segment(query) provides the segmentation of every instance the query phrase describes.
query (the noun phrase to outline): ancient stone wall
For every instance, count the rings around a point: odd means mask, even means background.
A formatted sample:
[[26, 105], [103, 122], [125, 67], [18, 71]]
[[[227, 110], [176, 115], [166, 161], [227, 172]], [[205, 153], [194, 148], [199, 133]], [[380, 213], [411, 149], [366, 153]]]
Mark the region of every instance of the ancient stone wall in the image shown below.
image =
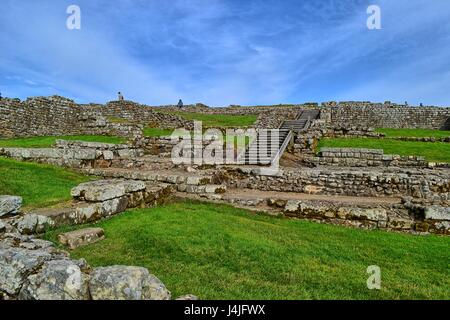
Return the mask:
[[341, 102], [338, 104], [330, 102], [322, 105], [330, 109], [331, 117], [330, 121], [334, 124], [340, 124], [346, 126], [363, 126], [375, 128], [420, 128], [450, 130], [450, 108], [430, 107], [412, 107], [387, 103], [383, 104], [379, 104], [367, 102]]
[[151, 127], [168, 128], [173, 128], [173, 129], [186, 127], [188, 128], [191, 126], [190, 121], [185, 120], [179, 116], [168, 113], [165, 108], [160, 108], [159, 111], [149, 106], [140, 104], [130, 101], [112, 101], [104, 105], [96, 105], [92, 104], [88, 105], [81, 105], [81, 107], [97, 112], [111, 121], [123, 121], [131, 123], [144, 124]]
[[104, 168], [109, 167], [114, 163], [121, 160], [143, 156], [144, 153], [142, 149], [133, 146], [120, 144], [112, 144], [92, 142], [75, 141], [57, 140], [56, 144], [54, 148], [0, 148], [0, 156], [5, 156], [22, 161], [34, 161], [40, 163], [44, 163], [73, 168]]
[[148, 107], [126, 101], [108, 103], [107, 105], [83, 105], [75, 104], [72, 100], [56, 96], [46, 98], [42, 97], [30, 98], [25, 101], [4, 98], [0, 100], [0, 138], [40, 136], [73, 135], [112, 135], [130, 137], [142, 134], [143, 125], [158, 127], [176, 128], [188, 126], [187, 122], [178, 116], [156, 112]]
[[359, 196], [408, 196], [429, 201], [450, 201], [450, 174], [448, 170], [432, 169], [416, 169], [386, 168], [381, 169], [335, 168], [303, 168], [301, 169], [285, 169], [281, 176], [268, 176], [253, 174], [242, 176], [229, 180], [228, 187], [246, 188], [259, 190], [293, 192], [334, 195]]
[[424, 157], [418, 156], [385, 155], [382, 149], [349, 148], [348, 148], [322, 148], [317, 157], [312, 157], [307, 160], [310, 162], [319, 165], [351, 167], [377, 167], [381, 166], [416, 167], [427, 167], [428, 163]]

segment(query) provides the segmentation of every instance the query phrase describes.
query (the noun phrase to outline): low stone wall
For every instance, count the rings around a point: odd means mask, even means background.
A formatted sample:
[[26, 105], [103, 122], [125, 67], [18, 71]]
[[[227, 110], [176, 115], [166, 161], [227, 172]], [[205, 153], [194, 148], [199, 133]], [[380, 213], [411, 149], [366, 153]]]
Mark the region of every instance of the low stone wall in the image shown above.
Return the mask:
[[391, 166], [402, 167], [419, 167], [421, 168], [428, 167], [428, 163], [424, 157], [416, 156], [385, 155], [382, 149], [349, 148], [348, 148], [322, 148], [318, 157], [313, 157], [304, 160], [310, 163], [318, 165], [353, 167], [376, 167], [383, 166], [387, 167]]
[[371, 207], [344, 206], [329, 202], [319, 202], [288, 200], [284, 208], [284, 215], [288, 217], [320, 221], [335, 224], [370, 229], [382, 229], [400, 231], [425, 232], [450, 235], [450, 209], [445, 207], [438, 206], [422, 207], [418, 206], [413, 209], [398, 205]]
[[450, 143], [450, 130], [449, 132], [449, 136], [447, 137], [392, 137], [391, 139], [399, 140], [403, 141], [422, 142], [441, 142]]
[[22, 161], [35, 161], [41, 163], [46, 163], [65, 167], [78, 168], [110, 167], [113, 161], [138, 157], [143, 155], [143, 150], [129, 145], [77, 141], [57, 140], [55, 148], [0, 148], [0, 155], [16, 159]]
[[166, 137], [160, 136], [162, 137], [148, 137], [144, 138], [142, 143], [143, 147], [146, 152], [146, 153], [154, 155], [166, 154], [166, 155], [170, 156], [172, 149], [178, 142], [173, 142], [171, 138], [172, 137]]
[[281, 176], [265, 176], [245, 173], [241, 175], [235, 171], [227, 171], [228, 179], [227, 185], [231, 187], [273, 191], [298, 192], [316, 194], [360, 196], [410, 196], [432, 202], [439, 202], [448, 203], [450, 199], [450, 172], [446, 170], [434, 169], [412, 169], [390, 168], [368, 170], [355, 168], [349, 169], [338, 168], [334, 169], [322, 168], [302, 168], [300, 169], [285, 169]]
[[372, 128], [368, 127], [354, 126], [344, 126], [331, 124], [322, 120], [312, 120], [309, 130], [302, 132], [295, 132], [292, 146], [287, 150], [291, 153], [301, 158], [305, 156], [310, 156], [316, 153], [318, 142], [321, 138], [379, 138], [384, 137], [384, 134], [378, 133]]

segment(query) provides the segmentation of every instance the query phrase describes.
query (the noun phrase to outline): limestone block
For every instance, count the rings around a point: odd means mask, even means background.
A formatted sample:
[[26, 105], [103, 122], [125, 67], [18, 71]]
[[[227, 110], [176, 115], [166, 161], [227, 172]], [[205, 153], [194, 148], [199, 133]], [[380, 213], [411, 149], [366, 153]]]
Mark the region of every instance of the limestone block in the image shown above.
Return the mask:
[[288, 200], [285, 206], [284, 211], [288, 213], [290, 213], [297, 212], [301, 203], [303, 203], [299, 200]]
[[51, 254], [43, 250], [29, 250], [21, 248], [13, 248], [9, 247], [4, 249], [0, 248], [0, 291], [3, 291], [10, 295], [17, 295], [28, 275], [34, 270], [35, 270], [46, 261], [51, 259]]
[[0, 195], [0, 217], [4, 216], [5, 215], [13, 215], [17, 214], [22, 204], [22, 198], [18, 196], [2, 195]]
[[450, 207], [445, 207], [434, 205], [436, 206], [432, 206], [425, 208], [425, 219], [434, 220], [445, 220], [450, 221]]
[[101, 228], [85, 228], [82, 229], [64, 233], [58, 235], [58, 239], [61, 244], [66, 245], [71, 249], [75, 249], [81, 246], [97, 242], [104, 239], [104, 230]]
[[31, 214], [27, 214], [22, 217], [17, 221], [16, 226], [18, 230], [21, 234], [28, 234], [41, 233], [45, 231], [46, 229], [51, 227], [55, 225], [54, 221], [48, 217], [43, 215]]
[[145, 189], [145, 183], [141, 181], [129, 180], [100, 180], [98, 181], [94, 181], [83, 183], [79, 185], [71, 190], [71, 195], [76, 198], [83, 198], [87, 201], [98, 202], [116, 198], [121, 197], [130, 192], [140, 191]]
[[141, 267], [127, 266], [110, 266], [108, 267], [101, 267], [95, 268], [91, 275], [89, 286], [90, 292], [93, 300], [170, 300], [171, 295], [162, 282], [157, 278], [149, 273], [147, 269]]
[[63, 259], [65, 260], [53, 260], [44, 262], [41, 269], [35, 274], [29, 276], [19, 295], [19, 299], [24, 300], [89, 300], [89, 289], [88, 284], [89, 276], [81, 271], [88, 266], [84, 260], [73, 261], [75, 260]]

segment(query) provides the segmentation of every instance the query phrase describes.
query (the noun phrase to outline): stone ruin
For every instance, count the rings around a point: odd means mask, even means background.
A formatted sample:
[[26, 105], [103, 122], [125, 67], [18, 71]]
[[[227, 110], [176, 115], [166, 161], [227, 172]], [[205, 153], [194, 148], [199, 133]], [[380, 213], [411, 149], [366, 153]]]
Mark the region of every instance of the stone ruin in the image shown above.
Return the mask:
[[[46, 135], [69, 135], [92, 134], [123, 136], [129, 139], [125, 145], [59, 140], [52, 148], [0, 148], [0, 155], [23, 161], [41, 162], [71, 168], [98, 178], [74, 188], [71, 193], [73, 200], [61, 207], [21, 211], [21, 198], [16, 196], [0, 196], [0, 295], [6, 299], [171, 299], [170, 293], [161, 282], [145, 268], [130, 266], [116, 266], [92, 268], [83, 260], [72, 260], [67, 252], [58, 249], [50, 242], [39, 239], [39, 234], [50, 228], [66, 225], [82, 224], [108, 218], [132, 208], [157, 206], [172, 198], [185, 198], [217, 203], [228, 203], [234, 206], [292, 219], [302, 219], [368, 229], [379, 229], [417, 234], [450, 234], [450, 169], [448, 163], [432, 163], [421, 157], [390, 155], [375, 149], [347, 148], [327, 148], [316, 154], [318, 139], [326, 137], [360, 137], [383, 138], [372, 127], [449, 129], [450, 108], [404, 106], [386, 103], [351, 102], [273, 106], [210, 108], [200, 104], [183, 106], [183, 111], [209, 114], [256, 115], [258, 119], [253, 126], [256, 130], [280, 128], [287, 121], [293, 122], [300, 113], [306, 110], [317, 112], [318, 116], [308, 120], [304, 128], [290, 130], [289, 140], [277, 170], [271, 171], [261, 165], [214, 165], [174, 164], [169, 157], [175, 142], [168, 137], [145, 138], [142, 131], [145, 126], [191, 129], [193, 123], [169, 112], [180, 111], [176, 106], [148, 106], [126, 101], [111, 102], [105, 105], [80, 105], [61, 97], [40, 98], [23, 100], [7, 99], [0, 100], [0, 137], [24, 137]], [[87, 228], [59, 235], [59, 241], [69, 249], [104, 240], [104, 231], [98, 228]], [[418, 138], [417, 141], [434, 142], [436, 138]], [[49, 285], [45, 280], [53, 277], [56, 283]], [[449, 138], [439, 138], [442, 143], [450, 143]], [[196, 299], [191, 294], [180, 299]]]

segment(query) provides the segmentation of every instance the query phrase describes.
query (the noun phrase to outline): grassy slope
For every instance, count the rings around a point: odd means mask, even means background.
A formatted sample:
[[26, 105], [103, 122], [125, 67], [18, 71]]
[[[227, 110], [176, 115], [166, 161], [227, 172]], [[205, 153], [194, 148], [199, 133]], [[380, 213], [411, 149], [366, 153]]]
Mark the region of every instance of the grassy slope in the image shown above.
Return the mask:
[[30, 147], [34, 148], [43, 147], [49, 147], [53, 145], [57, 139], [72, 140], [78, 140], [90, 142], [118, 143], [125, 143], [126, 139], [119, 137], [107, 136], [85, 135], [79, 136], [45, 136], [24, 138], [4, 139], [0, 139], [0, 147]]
[[[243, 210], [224, 205], [192, 203], [174, 203], [158, 208], [134, 210], [95, 225], [105, 228], [106, 240], [80, 248], [72, 252], [72, 257], [83, 257], [95, 267], [116, 264], [145, 266], [165, 283], [175, 296], [188, 293], [199, 295], [203, 299], [396, 299], [400, 298], [423, 299], [439, 298], [450, 299], [450, 279], [448, 253], [450, 238], [433, 236], [417, 236], [377, 231], [367, 231], [301, 221], [289, 220], [251, 214]], [[368, 290], [366, 286], [367, 275], [366, 270], [369, 265], [380, 265], [382, 273], [382, 291]], [[49, 232], [45, 237], [54, 241], [59, 232], [74, 229], [72, 227]]]
[[382, 133], [383, 133], [388, 137], [446, 137], [450, 136], [450, 131], [435, 130], [429, 129], [398, 129], [382, 128], [375, 131]]
[[18, 195], [23, 197], [23, 205], [30, 208], [35, 207], [42, 207], [50, 205], [70, 199], [70, 189], [80, 183], [88, 180], [89, 178], [74, 172], [53, 166], [40, 164], [17, 161], [0, 157], [0, 194]]
[[361, 138], [326, 138], [320, 140], [318, 147], [319, 151], [321, 147], [352, 148], [364, 148], [383, 149], [385, 154], [395, 154], [407, 156], [412, 155], [425, 156], [428, 161], [446, 162], [450, 162], [450, 143], [437, 142], [433, 143], [429, 142], [415, 142], [395, 140], [391, 139]]

